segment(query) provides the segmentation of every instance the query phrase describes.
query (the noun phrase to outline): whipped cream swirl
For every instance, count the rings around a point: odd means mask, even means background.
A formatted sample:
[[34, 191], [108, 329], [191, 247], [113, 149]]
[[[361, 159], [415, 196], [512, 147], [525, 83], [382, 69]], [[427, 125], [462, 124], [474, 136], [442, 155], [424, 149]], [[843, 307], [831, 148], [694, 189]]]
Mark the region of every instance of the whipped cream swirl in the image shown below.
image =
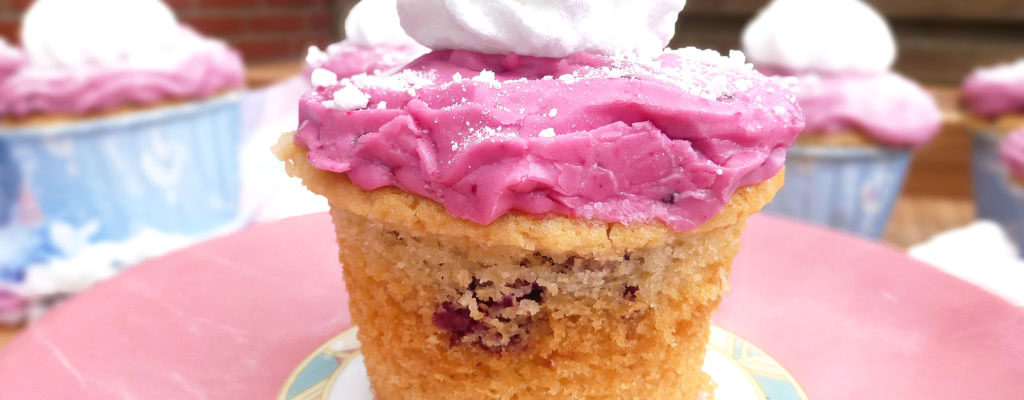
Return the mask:
[[607, 55], [637, 55], [653, 57], [659, 54], [673, 37], [678, 14], [685, 6], [686, 0], [613, 0], [591, 1], [569, 0], [398, 0], [398, 9], [402, 26], [408, 34], [422, 44], [435, 50], [448, 49], [468, 50], [488, 54], [503, 54], [514, 53], [527, 56], [560, 58], [579, 52]]
[[21, 118], [39, 114], [60, 114], [79, 115], [105, 111], [124, 105], [147, 105], [170, 99], [201, 99], [244, 85], [244, 67], [241, 57], [223, 42], [203, 37], [188, 27], [179, 24], [171, 9], [159, 0], [37, 0], [28, 10], [22, 22], [21, 35], [25, 62], [17, 71], [0, 81], [0, 118]]
[[104, 66], [136, 66], [149, 68], [175, 66], [190, 54], [191, 46], [182, 46], [182, 30], [170, 8], [158, 0], [38, 0], [29, 8], [22, 21], [22, 45], [32, 64], [37, 67], [62, 68], [74, 68]]
[[401, 26], [397, 10], [397, 0], [360, 0], [352, 9], [345, 20], [344, 27], [347, 42], [353, 45], [360, 46], [420, 46], [415, 40], [408, 36]]
[[774, 0], [757, 15], [746, 28], [742, 38], [745, 53], [755, 64], [784, 68], [797, 71], [841, 72], [856, 72], [867, 73], [887, 71], [891, 68], [896, 58], [897, 50], [894, 36], [884, 17], [867, 4], [859, 0]]

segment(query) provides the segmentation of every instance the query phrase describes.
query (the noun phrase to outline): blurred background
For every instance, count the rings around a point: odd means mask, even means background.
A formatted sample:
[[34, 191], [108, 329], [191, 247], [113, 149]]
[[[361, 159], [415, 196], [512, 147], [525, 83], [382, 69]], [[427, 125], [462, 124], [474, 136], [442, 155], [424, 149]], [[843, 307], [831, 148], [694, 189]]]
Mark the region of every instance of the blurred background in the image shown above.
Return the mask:
[[[1013, 0], [903, 0], [899, 1], [868, 1], [887, 17], [897, 36], [900, 55], [894, 69], [923, 84], [942, 106], [945, 124], [937, 138], [916, 153], [907, 179], [883, 239], [888, 244], [905, 249], [925, 242], [937, 234], [970, 224], [975, 218], [970, 161], [970, 138], [962, 126], [958, 87], [968, 73], [980, 66], [1012, 61], [1024, 56], [1024, 2]], [[274, 199], [276, 193], [306, 193], [300, 189], [281, 190], [286, 180], [278, 162], [267, 150], [281, 132], [295, 128], [295, 99], [309, 86], [302, 74], [309, 45], [323, 47], [343, 39], [344, 18], [357, 0], [166, 0], [181, 21], [207, 36], [223, 39], [244, 56], [247, 89], [243, 92], [241, 121], [243, 184], [258, 182], [243, 189], [242, 202], [247, 223], [261, 222], [324, 208], [317, 200]], [[690, 0], [679, 20], [672, 47], [696, 46], [721, 50], [737, 49], [744, 26], [768, 2], [761, 0]], [[19, 41], [20, 20], [32, 0], [0, 0], [0, 35], [15, 44]], [[39, 301], [44, 308], [63, 297], [64, 293]], [[0, 286], [0, 312], [4, 301]], [[72, 291], [82, 289], [71, 283]]]

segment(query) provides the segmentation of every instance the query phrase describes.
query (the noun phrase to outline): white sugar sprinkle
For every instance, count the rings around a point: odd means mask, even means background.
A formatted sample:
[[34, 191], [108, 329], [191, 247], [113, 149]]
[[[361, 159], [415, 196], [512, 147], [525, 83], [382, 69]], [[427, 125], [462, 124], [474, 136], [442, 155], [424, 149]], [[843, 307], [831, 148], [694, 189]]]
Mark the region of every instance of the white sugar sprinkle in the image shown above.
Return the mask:
[[337, 75], [333, 72], [323, 68], [317, 68], [313, 70], [311, 77], [311, 83], [315, 88], [333, 86], [338, 84], [338, 79]]
[[482, 70], [477, 76], [472, 79], [473, 81], [478, 82], [486, 83], [491, 86], [496, 87], [500, 87], [501, 83], [497, 80], [494, 72], [489, 70]]
[[324, 64], [329, 58], [328, 54], [321, 50], [316, 46], [310, 46], [307, 51], [306, 61], [309, 66], [318, 67]]
[[547, 128], [543, 130], [539, 133], [539, 137], [550, 138], [555, 137], [556, 135], [555, 130], [552, 128]]
[[385, 109], [387, 108], [387, 104], [386, 101], [382, 101], [377, 104], [377, 109]]
[[724, 172], [723, 169], [719, 168], [717, 169], [716, 170], [716, 174], [719, 175], [723, 175]]
[[552, 108], [548, 114], [549, 117], [553, 118], [557, 115], [558, 111], [557, 108]]
[[366, 108], [369, 102], [370, 96], [352, 85], [347, 85], [333, 93], [333, 101], [324, 102], [324, 105], [330, 108], [338, 110], [347, 111]]

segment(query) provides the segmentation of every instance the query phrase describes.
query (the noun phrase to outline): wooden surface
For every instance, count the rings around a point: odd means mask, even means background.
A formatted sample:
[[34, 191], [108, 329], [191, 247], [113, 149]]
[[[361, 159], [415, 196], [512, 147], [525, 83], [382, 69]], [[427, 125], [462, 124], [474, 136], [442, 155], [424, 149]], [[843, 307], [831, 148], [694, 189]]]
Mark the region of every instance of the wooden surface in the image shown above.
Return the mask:
[[248, 88], [255, 89], [271, 85], [294, 76], [302, 72], [305, 64], [303, 60], [288, 60], [284, 61], [270, 62], [252, 64], [246, 67], [246, 83]]
[[0, 327], [0, 348], [4, 347], [20, 330], [20, 328]]

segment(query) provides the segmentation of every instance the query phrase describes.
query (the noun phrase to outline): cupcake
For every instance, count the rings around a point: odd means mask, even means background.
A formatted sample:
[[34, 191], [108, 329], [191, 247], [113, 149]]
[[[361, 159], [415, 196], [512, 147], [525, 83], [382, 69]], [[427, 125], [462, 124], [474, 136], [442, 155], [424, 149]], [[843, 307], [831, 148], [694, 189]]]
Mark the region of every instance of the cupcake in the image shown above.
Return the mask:
[[899, 194], [913, 150], [927, 144], [941, 128], [941, 113], [933, 97], [917, 84], [890, 69], [897, 55], [894, 38], [883, 17], [864, 2], [853, 0], [776, 0], [763, 9], [746, 28], [742, 39], [746, 53], [762, 72], [774, 75], [795, 76], [799, 82], [798, 100], [806, 118], [806, 128], [789, 154], [787, 162], [787, 186], [765, 210], [879, 239], [885, 231], [893, 205]]
[[1024, 214], [1020, 205], [1024, 199], [1024, 189], [1021, 185], [1021, 157], [1024, 150], [1024, 118], [1024, 58], [1016, 62], [978, 69], [966, 78], [962, 87], [962, 96], [965, 109], [965, 125], [972, 138], [972, 177], [978, 218], [996, 221], [1002, 225], [1020, 248], [1024, 248]]
[[998, 222], [1020, 249], [1024, 249], [1024, 178], [1024, 128], [1006, 135], [999, 135], [988, 133], [975, 133], [973, 143], [972, 174], [978, 218]]
[[284, 135], [275, 150], [291, 175], [301, 178], [310, 190], [326, 197], [331, 207], [353, 320], [358, 326], [368, 375], [377, 399], [696, 399], [708, 393], [712, 382], [701, 370], [712, 314], [727, 288], [726, 278], [747, 218], [765, 205], [782, 185], [785, 153], [804, 124], [788, 85], [754, 71], [738, 51], [725, 58], [714, 51], [690, 49], [664, 51], [683, 1], [593, 3], [590, 8], [571, 1], [498, 3], [401, 0], [398, 8], [407, 33], [434, 50], [397, 71], [359, 75], [317, 88], [301, 97], [299, 131]]
[[24, 64], [0, 82], [0, 146], [7, 149], [6, 161], [17, 165], [21, 200], [30, 199], [42, 214], [38, 227], [48, 239], [64, 234], [94, 242], [123, 240], [145, 229], [192, 235], [211, 231], [236, 221], [239, 186], [237, 159], [239, 135], [239, 111], [237, 91], [243, 86], [244, 68], [239, 55], [220, 41], [208, 39], [179, 24], [171, 10], [159, 0], [108, 0], [84, 2], [73, 0], [40, 0], [33, 3], [23, 18], [21, 35]]
[[[405, 65], [430, 50], [410, 38], [401, 27], [397, 11], [397, 0], [362, 0], [357, 3], [348, 14], [344, 23], [346, 40], [329, 45], [324, 51], [315, 46], [310, 47], [306, 58], [307, 64], [306, 75], [321, 82], [329, 76], [325, 71], [331, 72], [334, 79], [351, 77], [358, 74], [392, 70]], [[311, 76], [314, 70], [323, 69], [316, 77]]]

